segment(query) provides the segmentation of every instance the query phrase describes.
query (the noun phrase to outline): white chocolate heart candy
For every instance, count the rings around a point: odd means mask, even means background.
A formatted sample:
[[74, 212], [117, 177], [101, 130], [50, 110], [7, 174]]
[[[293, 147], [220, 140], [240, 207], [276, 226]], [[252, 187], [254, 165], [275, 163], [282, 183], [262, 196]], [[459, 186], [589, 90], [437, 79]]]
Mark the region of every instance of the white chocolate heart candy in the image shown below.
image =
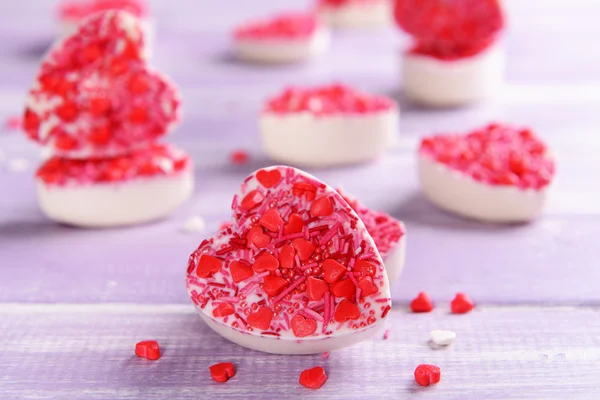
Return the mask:
[[362, 341], [379, 331], [391, 307], [389, 284], [383, 261], [363, 222], [338, 192], [306, 173], [290, 167], [276, 166], [257, 171], [246, 178], [232, 204], [232, 225], [204, 241], [190, 257], [187, 273], [187, 288], [192, 300], [209, 326], [222, 336], [244, 347], [275, 354], [315, 354], [342, 348]]

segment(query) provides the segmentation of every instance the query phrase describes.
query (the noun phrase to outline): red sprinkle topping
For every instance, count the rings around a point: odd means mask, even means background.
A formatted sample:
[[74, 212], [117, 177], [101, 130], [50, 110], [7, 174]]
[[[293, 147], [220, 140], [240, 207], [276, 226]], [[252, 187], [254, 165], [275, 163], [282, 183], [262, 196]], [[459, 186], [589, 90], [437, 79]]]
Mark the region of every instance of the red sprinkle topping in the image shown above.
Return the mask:
[[507, 125], [491, 124], [466, 135], [453, 134], [433, 136], [422, 140], [420, 148], [421, 154], [469, 176], [478, 181], [493, 185], [502, 185], [515, 186], [521, 189], [529, 189], [540, 190], [547, 186], [551, 181], [555, 172], [555, 161], [550, 157], [546, 145], [528, 128], [517, 128]]
[[415, 379], [418, 384], [422, 386], [428, 386], [431, 384], [435, 384], [439, 382], [441, 378], [441, 372], [439, 367], [433, 365], [425, 364], [421, 364], [416, 368], [414, 373]]
[[145, 358], [149, 360], [158, 360], [160, 357], [160, 348], [158, 342], [154, 340], [147, 340], [149, 341], [144, 341], [137, 343], [135, 349], [135, 353], [138, 357]]
[[474, 307], [473, 303], [469, 296], [463, 293], [457, 293], [455, 297], [451, 303], [451, 309], [452, 313], [458, 314], [462, 314], [470, 312]]
[[387, 97], [374, 95], [362, 92], [345, 85], [339, 84], [331, 84], [331, 85], [309, 88], [304, 88], [290, 87], [286, 89], [280, 94], [268, 100], [263, 112], [270, 112], [282, 114], [301, 112], [308, 112], [318, 115], [345, 114], [363, 114], [387, 111], [396, 108], [395, 102], [391, 99]]
[[60, 4], [58, 8], [60, 19], [77, 20], [85, 18], [95, 13], [111, 10], [117, 10], [126, 11], [138, 17], [143, 17], [148, 15], [148, 5], [146, 1], [142, 0], [63, 0]]
[[319, 6], [342, 7], [347, 6], [351, 4], [372, 4], [377, 3], [388, 2], [392, 0], [318, 0]]
[[304, 370], [300, 375], [299, 382], [302, 386], [312, 389], [319, 389], [324, 385], [327, 380], [327, 375], [323, 367], [317, 366], [316, 367], [309, 369]]
[[185, 153], [169, 145], [161, 144], [155, 144], [147, 149], [135, 151], [125, 156], [102, 159], [71, 159], [59, 157], [53, 157], [47, 160], [38, 170], [36, 176], [48, 185], [86, 184], [116, 182], [121, 182], [141, 178], [158, 176], [162, 175], [167, 176], [177, 174], [183, 171], [191, 169], [192, 163], [191, 158]]
[[244, 150], [237, 150], [233, 152], [232, 152], [229, 157], [232, 164], [239, 165], [247, 164], [250, 158], [248, 153]]
[[493, 41], [504, 26], [504, 17], [498, 0], [426, 0], [396, 0], [395, 13], [394, 11], [396, 21], [401, 28], [412, 36], [416, 43], [415, 50], [443, 59], [449, 59], [469, 56], [484, 49]]
[[261, 169], [246, 179], [232, 203], [233, 224], [202, 242], [197, 250], [189, 258], [187, 282], [187, 289], [193, 301], [205, 314], [230, 327], [256, 336], [286, 338], [319, 338], [366, 329], [385, 318], [390, 309], [389, 285], [382, 260], [364, 225], [350, 206], [336, 191], [299, 170], [281, 166]]
[[388, 254], [399, 242], [402, 237], [405, 233], [404, 225], [399, 221], [387, 214], [382, 212], [373, 211], [362, 204], [355, 198], [342, 192], [340, 188], [337, 190], [358, 215], [365, 225], [369, 233], [372, 237], [382, 258], [385, 259]]
[[58, 43], [44, 59], [34, 85], [30, 91], [24, 116], [24, 129], [30, 138], [53, 149], [55, 153], [73, 158], [106, 157], [128, 153], [131, 149], [145, 146], [171, 131], [180, 120], [180, 102], [179, 95], [173, 83], [165, 77], [149, 68], [142, 59], [143, 37], [141, 26], [135, 17], [121, 11], [110, 11], [92, 16], [80, 27], [77, 33]]
[[311, 13], [288, 13], [277, 15], [269, 18], [247, 22], [235, 29], [234, 36], [237, 39], [271, 39], [275, 38], [290, 39], [303, 39], [312, 36], [318, 28], [319, 24], [316, 14]]
[[418, 313], [431, 312], [434, 307], [433, 303], [429, 295], [425, 292], [420, 292], [416, 298], [411, 301], [410, 306], [412, 312]]
[[211, 375], [214, 381], [222, 383], [227, 381], [234, 376], [236, 372], [234, 364], [230, 362], [225, 362], [210, 366], [209, 369]]

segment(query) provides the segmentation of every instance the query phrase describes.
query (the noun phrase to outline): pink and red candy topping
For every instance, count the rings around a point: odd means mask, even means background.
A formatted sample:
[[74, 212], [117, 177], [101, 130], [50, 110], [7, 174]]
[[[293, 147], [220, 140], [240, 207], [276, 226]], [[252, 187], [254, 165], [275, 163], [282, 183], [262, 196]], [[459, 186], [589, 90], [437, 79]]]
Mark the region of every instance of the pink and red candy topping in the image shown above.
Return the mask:
[[100, 183], [122, 182], [136, 179], [160, 176], [171, 176], [191, 169], [192, 163], [190, 156], [172, 146], [164, 144], [154, 144], [147, 148], [135, 151], [127, 155], [112, 158], [94, 159], [70, 159], [58, 157], [53, 157], [47, 160], [37, 171], [37, 178], [49, 185], [89, 184]]
[[158, 360], [160, 357], [160, 348], [158, 342], [154, 340], [147, 340], [149, 341], [144, 341], [137, 343], [135, 349], [135, 353], [138, 357], [145, 358], [149, 360]]
[[379, 96], [361, 92], [348, 86], [340, 84], [330, 84], [330, 85], [307, 88], [290, 87], [286, 89], [280, 94], [268, 100], [263, 112], [270, 112], [280, 114], [307, 112], [317, 115], [348, 114], [364, 114], [388, 111], [396, 108], [395, 102], [391, 99], [383, 96]]
[[299, 383], [303, 386], [312, 389], [318, 389], [322, 387], [327, 380], [327, 376], [326, 372], [323, 367], [317, 366], [316, 367], [302, 371], [299, 378]]
[[403, 224], [386, 213], [373, 211], [362, 204], [357, 199], [350, 196], [337, 189], [337, 190], [357, 214], [365, 225], [369, 233], [373, 239], [382, 258], [385, 259], [388, 254], [399, 242], [404, 235], [405, 231]]
[[416, 45], [412, 52], [428, 54], [438, 58], [449, 59], [471, 56], [484, 49], [493, 42], [504, 26], [504, 18], [499, 0], [397, 0], [394, 13], [396, 21], [403, 30], [412, 35]]
[[236, 372], [234, 364], [230, 362], [224, 362], [209, 366], [209, 370], [212, 377], [216, 382], [226, 382], [235, 375]]
[[312, 13], [289, 13], [277, 15], [267, 19], [256, 20], [248, 22], [236, 28], [234, 32], [235, 39], [306, 39], [311, 37], [320, 25], [317, 16]]
[[463, 293], [457, 293], [455, 297], [451, 303], [451, 309], [452, 313], [457, 314], [462, 314], [470, 312], [474, 307], [473, 303], [469, 296]]
[[43, 61], [39, 73], [29, 94], [24, 117], [24, 129], [30, 138], [53, 149], [55, 153], [73, 158], [106, 157], [127, 153], [133, 148], [145, 146], [171, 131], [180, 119], [180, 99], [174, 84], [157, 72], [150, 70], [142, 58], [143, 36], [138, 20], [125, 12], [110, 11], [92, 16], [80, 27], [77, 33], [58, 43]]
[[319, 0], [318, 5], [322, 7], [324, 6], [331, 7], [344, 7], [350, 4], [367, 4], [374, 3], [390, 2], [393, 0]]
[[313, 177], [297, 169], [279, 166], [260, 170], [246, 178], [232, 204], [233, 224], [202, 243], [190, 257], [187, 273], [187, 288], [194, 304], [210, 317], [237, 330], [264, 337], [283, 339], [314, 338], [319, 339], [366, 329], [385, 318], [391, 307], [388, 281], [383, 262], [366, 228], [353, 210], [336, 191]]
[[144, 17], [148, 15], [148, 6], [147, 1], [143, 0], [63, 0], [59, 6], [59, 15], [61, 19], [72, 20], [79, 20], [87, 17], [94, 13], [115, 10], [125, 11], [137, 17]]
[[417, 313], [422, 313], [431, 312], [434, 308], [433, 302], [427, 292], [420, 292], [416, 298], [411, 301], [410, 306], [412, 312]]
[[425, 364], [420, 364], [416, 369], [414, 373], [415, 379], [418, 384], [422, 386], [427, 386], [438, 383], [441, 378], [441, 372], [439, 367], [433, 365]]
[[553, 178], [555, 171], [554, 160], [549, 156], [547, 147], [530, 129], [513, 127], [508, 125], [491, 124], [466, 135], [453, 134], [432, 136], [422, 140], [420, 148], [420, 154], [445, 165], [450, 168], [461, 172], [480, 182], [495, 185], [506, 185], [526, 189], [540, 190], [549, 185]]

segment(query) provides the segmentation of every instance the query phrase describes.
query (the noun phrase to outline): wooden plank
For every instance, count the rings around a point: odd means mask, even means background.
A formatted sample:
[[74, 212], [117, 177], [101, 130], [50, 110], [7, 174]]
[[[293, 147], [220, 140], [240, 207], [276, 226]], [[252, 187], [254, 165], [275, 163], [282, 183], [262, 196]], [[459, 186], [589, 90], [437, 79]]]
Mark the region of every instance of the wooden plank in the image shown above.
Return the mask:
[[[323, 399], [427, 398], [446, 399], [486, 398], [491, 399], [591, 399], [600, 394], [600, 388], [596, 383], [600, 367], [599, 337], [600, 317], [596, 309], [574, 308], [482, 307], [464, 316], [449, 315], [446, 303], [430, 314], [411, 314], [395, 308], [388, 321], [390, 335], [388, 341], [379, 336], [356, 346], [334, 352], [325, 360], [320, 356], [275, 356], [247, 350], [226, 341], [211, 331], [192, 310], [192, 306], [86, 305], [28, 305], [1, 304], [0, 309], [0, 394], [3, 399], [99, 399], [114, 398], [175, 399], [200, 398]], [[419, 363], [434, 363], [442, 368], [442, 382], [435, 387], [421, 388], [415, 384], [411, 373]], [[300, 370], [323, 364], [330, 378], [320, 391], [310, 391], [299, 386], [297, 381]], [[163, 357], [156, 363], [136, 358], [133, 354], [135, 342], [155, 338], [163, 347]], [[226, 384], [216, 384], [209, 378], [208, 365], [230, 360], [237, 365], [237, 376]], [[450, 329], [457, 332], [456, 342], [448, 348], [434, 349], [427, 344], [430, 329]]]

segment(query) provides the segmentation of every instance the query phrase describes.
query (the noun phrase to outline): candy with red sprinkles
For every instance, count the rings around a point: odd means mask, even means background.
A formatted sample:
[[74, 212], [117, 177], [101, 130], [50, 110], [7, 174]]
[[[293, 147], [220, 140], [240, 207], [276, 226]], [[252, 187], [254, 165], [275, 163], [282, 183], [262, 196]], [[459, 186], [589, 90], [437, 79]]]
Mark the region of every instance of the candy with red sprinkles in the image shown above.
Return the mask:
[[316, 15], [312, 13], [285, 13], [268, 18], [250, 21], [238, 26], [234, 31], [234, 36], [236, 40], [245, 39], [271, 39], [275, 38], [284, 39], [296, 39], [307, 38], [313, 35], [319, 25], [319, 23]]
[[415, 380], [419, 385], [424, 386], [428, 386], [432, 384], [436, 384], [440, 381], [441, 377], [441, 372], [440, 368], [434, 365], [426, 364], [421, 364], [415, 369], [414, 374]]
[[138, 357], [145, 358], [149, 360], [158, 360], [161, 356], [159, 344], [156, 340], [148, 340], [146, 341], [138, 342], [135, 347], [135, 353]]
[[451, 303], [451, 309], [452, 313], [457, 314], [462, 314], [470, 312], [474, 308], [474, 304], [468, 295], [464, 293], [457, 293]]
[[324, 385], [327, 380], [327, 376], [326, 372], [323, 367], [318, 366], [302, 371], [300, 375], [299, 382], [302, 386], [312, 389], [319, 389]]
[[94, 13], [112, 10], [118, 10], [125, 11], [138, 17], [145, 17], [148, 13], [148, 3], [144, 0], [63, 0], [59, 5], [59, 15], [62, 19], [73, 20], [79, 20], [87, 17]]
[[234, 377], [236, 372], [234, 364], [230, 362], [225, 362], [221, 363], [215, 364], [209, 367], [210, 373], [214, 381], [221, 383], [227, 382], [230, 378]]
[[52, 148], [54, 153], [72, 158], [109, 157], [128, 153], [131, 149], [144, 147], [173, 130], [180, 120], [180, 98], [177, 88], [168, 78], [148, 67], [143, 57], [144, 37], [140, 23], [136, 18], [126, 12], [109, 11], [93, 15], [81, 25], [76, 33], [57, 43], [43, 60], [35, 81], [29, 93], [23, 120], [24, 130], [31, 139], [45, 146]]
[[422, 313], [431, 312], [434, 307], [433, 303], [428, 293], [424, 292], [420, 292], [416, 298], [411, 301], [410, 306], [412, 312], [417, 313]]

